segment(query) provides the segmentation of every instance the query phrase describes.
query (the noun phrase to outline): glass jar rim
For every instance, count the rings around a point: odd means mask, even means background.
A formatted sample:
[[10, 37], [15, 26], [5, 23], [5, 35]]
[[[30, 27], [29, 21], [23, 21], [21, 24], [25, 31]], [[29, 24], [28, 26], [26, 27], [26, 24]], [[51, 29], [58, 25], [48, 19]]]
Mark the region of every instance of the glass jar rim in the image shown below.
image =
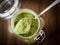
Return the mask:
[[[24, 37], [16, 34], [15, 35], [17, 35], [18, 37], [21, 37], [21, 38], [32, 38], [32, 37], [35, 37], [38, 32], [40, 28], [40, 19], [39, 18], [37, 18], [38, 19], [38, 28], [37, 31], [33, 35], [27, 37]], [[25, 12], [28, 12], [29, 11], [30, 13], [34, 14], [35, 17], [37, 17], [37, 15], [36, 12], [34, 12], [33, 10], [30, 9], [21, 9], [21, 10], [17, 11], [21, 13], [24, 12], [24, 10], [25, 10]], [[13, 23], [12, 22], [13, 22], [13, 19], [11, 19], [11, 30], [13, 30], [12, 26], [13, 26]], [[12, 31], [14, 33], [14, 31]], [[22, 11], [21, 10], [22, 10]], [[15, 15], [14, 15], [15, 16]]]
[[9, 11], [5, 13], [0, 13], [0, 17], [3, 18], [12, 14], [18, 6], [18, 2], [19, 4], [18, 0], [14, 0], [14, 4], [13, 5]]

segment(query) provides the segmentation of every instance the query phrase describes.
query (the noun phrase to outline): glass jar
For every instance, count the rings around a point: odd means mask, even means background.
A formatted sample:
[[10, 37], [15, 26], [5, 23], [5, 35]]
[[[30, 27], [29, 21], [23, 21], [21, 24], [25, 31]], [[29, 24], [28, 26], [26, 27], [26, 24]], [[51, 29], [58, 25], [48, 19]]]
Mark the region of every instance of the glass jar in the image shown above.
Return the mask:
[[[26, 13], [30, 13], [37, 17], [37, 14], [33, 10], [30, 9], [22, 9], [17, 11], [17, 12], [14, 14], [13, 18], [11, 19], [11, 27], [10, 29], [13, 34], [16, 35], [18, 38], [22, 39], [24, 42], [27, 42], [27, 43], [33, 43], [39, 40], [41, 42], [44, 40], [45, 37], [47, 37], [45, 36], [45, 32], [42, 30], [45, 24], [43, 18], [41, 17], [36, 19], [38, 19], [38, 27], [36, 32], [34, 32], [34, 34], [31, 35], [31, 36], [24, 37], [24, 36], [15, 33], [15, 28], [16, 26], [14, 26], [15, 23], [14, 23], [16, 19], [15, 18], [17, 18], [17, 20], [21, 13], [26, 12]], [[23, 16], [23, 15], [22, 15]], [[19, 22], [19, 21], [18, 21]], [[17, 25], [17, 24], [16, 25]], [[32, 31], [33, 31], [33, 30]]]
[[4, 19], [8, 19], [12, 17], [14, 15], [12, 15], [18, 8], [18, 6], [19, 0], [2, 0], [0, 4], [0, 18]]

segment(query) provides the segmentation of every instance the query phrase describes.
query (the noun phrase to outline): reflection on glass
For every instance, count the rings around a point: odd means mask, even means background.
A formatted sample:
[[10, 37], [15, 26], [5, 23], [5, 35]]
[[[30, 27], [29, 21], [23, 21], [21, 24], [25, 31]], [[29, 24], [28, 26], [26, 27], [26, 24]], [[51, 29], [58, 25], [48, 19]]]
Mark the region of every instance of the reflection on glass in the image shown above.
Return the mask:
[[0, 13], [4, 13], [8, 11], [13, 5], [14, 4], [14, 0], [1, 0], [0, 3]]

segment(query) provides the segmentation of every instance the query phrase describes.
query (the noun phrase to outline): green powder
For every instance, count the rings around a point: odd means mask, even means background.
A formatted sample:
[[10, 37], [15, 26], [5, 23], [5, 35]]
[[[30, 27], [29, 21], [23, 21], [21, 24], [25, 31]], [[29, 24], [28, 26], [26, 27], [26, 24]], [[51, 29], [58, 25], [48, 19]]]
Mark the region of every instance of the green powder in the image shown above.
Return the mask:
[[[26, 37], [33, 35], [37, 30], [38, 28], [38, 20], [34, 18], [36, 17], [32, 14], [25, 12], [21, 12], [23, 13], [18, 14], [18, 16], [15, 17], [14, 22], [14, 29], [16, 30], [14, 30], [16, 34]], [[17, 15], [17, 14], [16, 14], [16, 15]]]

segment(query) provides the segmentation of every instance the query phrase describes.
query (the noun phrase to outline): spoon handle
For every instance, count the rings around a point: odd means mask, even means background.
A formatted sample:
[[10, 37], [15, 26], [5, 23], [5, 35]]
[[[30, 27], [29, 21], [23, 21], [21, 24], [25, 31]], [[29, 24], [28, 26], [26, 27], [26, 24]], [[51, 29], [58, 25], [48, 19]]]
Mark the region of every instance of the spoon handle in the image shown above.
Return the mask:
[[56, 0], [51, 4], [39, 14], [38, 17], [39, 17], [50, 9], [54, 6], [60, 2], [60, 0]]

